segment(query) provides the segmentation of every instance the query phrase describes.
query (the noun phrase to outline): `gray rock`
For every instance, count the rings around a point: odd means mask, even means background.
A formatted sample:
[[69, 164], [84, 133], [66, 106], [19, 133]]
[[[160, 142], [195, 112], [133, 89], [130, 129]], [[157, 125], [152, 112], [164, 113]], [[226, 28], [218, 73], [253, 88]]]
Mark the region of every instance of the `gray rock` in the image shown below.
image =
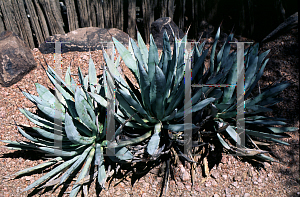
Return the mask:
[[241, 181], [242, 177], [241, 179], [241, 176], [236, 176], [232, 179], [235, 181]]
[[238, 183], [237, 182], [233, 182], [231, 185], [237, 188], [238, 188]]
[[65, 53], [71, 51], [81, 51], [79, 52], [87, 51], [102, 50], [102, 46], [106, 49], [106, 42], [112, 42], [112, 37], [116, 38], [120, 42], [127, 47], [129, 39], [129, 35], [122, 31], [118, 29], [114, 28], [107, 28], [89, 27], [84, 28], [80, 28], [63, 35], [59, 34], [48, 37], [44, 43], [40, 45], [39, 50], [43, 53], [55, 53], [55, 44], [50, 42], [66, 42], [68, 43], [63, 43], [61, 49], [61, 53]]
[[214, 179], [218, 179], [220, 176], [219, 172], [215, 171], [213, 171], [212, 170], [211, 175]]
[[[176, 37], [177, 38], [183, 38], [184, 34], [184, 32], [172, 21], [170, 17], [163, 17], [165, 18], [160, 18], [154, 21], [151, 25], [151, 33], [157, 46], [157, 48], [162, 49], [163, 47], [163, 34], [166, 29], [169, 39], [172, 43], [174, 40], [174, 39], [172, 31], [173, 29], [174, 34]], [[171, 25], [171, 29], [170, 27]]]
[[22, 79], [24, 75], [25, 75], [37, 66], [33, 55], [30, 49], [20, 37], [14, 33], [10, 31], [5, 31], [0, 34], [0, 84], [5, 87], [8, 87], [16, 83]]
[[225, 174], [222, 175], [222, 176], [224, 180], [226, 180], [228, 176]]
[[245, 193], [244, 196], [245, 197], [250, 197], [250, 194], [249, 193]]
[[190, 179], [190, 175], [183, 166], [184, 165], [179, 165], [180, 171], [180, 177], [182, 180], [183, 181], [189, 181]]

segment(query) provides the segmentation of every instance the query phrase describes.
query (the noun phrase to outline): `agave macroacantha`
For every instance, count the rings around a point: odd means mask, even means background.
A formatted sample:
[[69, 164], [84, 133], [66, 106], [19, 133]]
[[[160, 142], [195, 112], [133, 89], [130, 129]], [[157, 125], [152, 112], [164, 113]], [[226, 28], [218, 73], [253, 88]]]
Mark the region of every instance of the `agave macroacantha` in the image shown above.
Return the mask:
[[[259, 44], [247, 48], [244, 53], [245, 77], [244, 85], [245, 93], [243, 103], [244, 107], [246, 143], [242, 144], [236, 127], [237, 119], [236, 86], [220, 87], [192, 87], [192, 108], [187, 111], [184, 110], [184, 92], [185, 60], [187, 34], [180, 41], [175, 37], [173, 54], [166, 31], [163, 37], [163, 48], [160, 58], [153, 38], [151, 34], [149, 51], [138, 32], [138, 46], [134, 40], [130, 38], [128, 50], [119, 42], [113, 38], [114, 44], [126, 66], [130, 69], [136, 80], [140, 90], [135, 89], [131, 81], [123, 79], [116, 68], [117, 66], [112, 64], [105, 58], [107, 66], [116, 82], [116, 97], [120, 105], [120, 111], [123, 120], [132, 117], [122, 130], [120, 128], [116, 131], [116, 135], [133, 137], [145, 135], [146, 131], [152, 130], [151, 134], [144, 144], [144, 152], [139, 152], [140, 161], [155, 160], [163, 154], [170, 152], [181, 157], [185, 160], [195, 163], [191, 153], [195, 153], [195, 149], [187, 154], [183, 154], [183, 146], [189, 142], [193, 147], [203, 146], [210, 143], [204, 140], [214, 138], [230, 152], [253, 159], [261, 159], [265, 161], [275, 161], [274, 159], [266, 155], [267, 151], [261, 149], [256, 145], [270, 145], [256, 140], [260, 139], [287, 145], [289, 144], [277, 138], [289, 137], [285, 132], [298, 130], [293, 127], [272, 127], [272, 125], [286, 125], [283, 119], [265, 116], [264, 112], [272, 111], [269, 107], [281, 101], [281, 99], [275, 97], [283, 90], [289, 86], [288, 82], [278, 83], [253, 97], [252, 93], [260, 78], [268, 61], [264, 59], [271, 50], [258, 54]], [[220, 33], [219, 27], [212, 47], [209, 67], [205, 68], [205, 61], [209, 48], [205, 49], [205, 42], [196, 44], [189, 55], [192, 59], [192, 84], [237, 84], [237, 51], [230, 52], [233, 34], [229, 35], [226, 42], [216, 56], [216, 48]], [[192, 141], [187, 142], [184, 138], [186, 128], [192, 129]], [[191, 111], [193, 115], [192, 123], [184, 123], [184, 117]], [[132, 150], [134, 155], [134, 146]]]
[[[21, 134], [32, 142], [25, 141], [21, 142], [5, 141], [8, 148], [19, 150], [35, 150], [56, 155], [56, 157], [40, 165], [17, 172], [13, 176], [19, 176], [52, 166], [53, 169], [25, 189], [25, 191], [33, 188], [51, 186], [57, 187], [78, 174], [70, 195], [75, 197], [82, 187], [86, 189], [86, 183], [97, 178], [98, 182], [102, 187], [107, 177], [106, 166], [109, 157], [113, 162], [137, 162], [158, 161], [163, 154], [178, 156], [190, 162], [197, 163], [191, 153], [196, 153], [194, 148], [208, 145], [210, 141], [205, 139], [215, 138], [229, 151], [253, 158], [257, 158], [269, 161], [275, 161], [266, 154], [256, 144], [267, 145], [254, 140], [249, 136], [279, 143], [288, 144], [276, 138], [288, 137], [284, 132], [293, 131], [298, 128], [286, 127], [271, 127], [271, 125], [284, 125], [281, 119], [263, 116], [263, 112], [271, 111], [268, 107], [281, 101], [276, 96], [290, 84], [285, 82], [276, 84], [254, 97], [251, 93], [262, 75], [268, 60], [264, 60], [269, 51], [258, 55], [258, 44], [245, 50], [245, 94], [244, 101], [247, 144], [241, 144], [241, 140], [236, 130], [236, 86], [223, 87], [192, 87], [192, 107], [188, 111], [184, 111], [185, 75], [185, 59], [187, 36], [179, 41], [175, 36], [174, 49], [172, 54], [170, 42], [165, 32], [163, 39], [163, 48], [160, 59], [156, 45], [151, 34], [149, 52], [141, 36], [138, 32], [138, 46], [132, 38], [127, 49], [113, 37], [114, 44], [120, 55], [115, 62], [103, 49], [103, 54], [106, 64], [101, 80], [97, 79], [94, 62], [90, 59], [89, 76], [83, 77], [81, 70], [78, 68], [79, 81], [82, 86], [77, 86], [70, 73], [70, 67], [67, 71], [64, 82], [49, 65], [45, 71], [56, 89], [56, 95], [40, 84], [35, 83], [39, 97], [23, 92], [26, 97], [33, 102], [45, 116], [39, 116], [24, 109], [19, 109], [27, 118], [40, 127], [17, 127]], [[234, 35], [230, 34], [227, 40], [216, 56], [216, 48], [220, 32], [219, 28], [212, 48], [209, 68], [205, 68], [204, 62], [209, 50], [205, 48], [205, 43], [196, 44], [188, 56], [192, 57], [192, 84], [237, 84], [237, 63], [236, 52], [230, 52], [230, 43]], [[116, 111], [113, 116], [117, 122], [116, 131], [111, 139], [106, 140], [108, 130], [108, 122], [106, 114], [111, 93], [115, 85], [116, 103], [113, 107]], [[128, 78], [124, 79], [119, 71], [120, 57], [133, 74], [139, 86], [139, 91]], [[184, 154], [183, 147], [187, 143], [185, 129], [192, 130], [191, 143], [192, 151]], [[193, 114], [192, 123], [184, 123], [184, 118], [189, 113]], [[112, 155], [104, 157], [109, 149]], [[62, 147], [56, 147], [54, 142], [60, 143]], [[170, 173], [166, 171], [165, 181]], [[170, 156], [166, 162], [170, 166]]]
[[[22, 92], [26, 97], [35, 104], [42, 113], [42, 115], [35, 114], [25, 109], [19, 109], [28, 119], [39, 127], [18, 126], [19, 133], [32, 142], [25, 141], [19, 142], [3, 140], [9, 149], [18, 150], [34, 150], [46, 153], [51, 157], [55, 156], [55, 158], [33, 167], [19, 171], [12, 176], [18, 177], [24, 175], [33, 173], [39, 170], [54, 166], [52, 170], [27, 187], [24, 191], [52, 186], [55, 188], [65, 183], [69, 180], [74, 180], [74, 176], [78, 174], [70, 195], [75, 197], [82, 187], [86, 187], [86, 183], [97, 178], [98, 183], [103, 187], [107, 177], [105, 161], [104, 156], [107, 149], [108, 140], [106, 140], [107, 124], [106, 108], [107, 104], [104, 88], [102, 85], [103, 78], [101, 76], [99, 85], [96, 74], [95, 65], [90, 57], [89, 68], [89, 74], [84, 77], [79, 66], [78, 71], [79, 81], [81, 85], [77, 85], [71, 75], [69, 67], [66, 73], [64, 82], [50, 66], [45, 71], [55, 88], [55, 94], [39, 83], [34, 83], [39, 96], [32, 95], [26, 92]], [[111, 151], [110, 158], [114, 161], [131, 161], [132, 155], [125, 146], [110, 146]]]

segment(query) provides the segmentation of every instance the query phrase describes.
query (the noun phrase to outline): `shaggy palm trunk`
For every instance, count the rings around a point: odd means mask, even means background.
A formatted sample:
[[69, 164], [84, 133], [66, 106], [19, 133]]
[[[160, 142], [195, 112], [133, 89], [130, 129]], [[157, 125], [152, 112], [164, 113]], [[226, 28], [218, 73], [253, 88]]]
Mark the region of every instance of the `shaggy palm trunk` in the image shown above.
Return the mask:
[[136, 38], [136, 29], [135, 31], [136, 25], [136, 0], [131, 0], [133, 1], [128, 1], [128, 26], [127, 33], [128, 33], [130, 37], [135, 38]]

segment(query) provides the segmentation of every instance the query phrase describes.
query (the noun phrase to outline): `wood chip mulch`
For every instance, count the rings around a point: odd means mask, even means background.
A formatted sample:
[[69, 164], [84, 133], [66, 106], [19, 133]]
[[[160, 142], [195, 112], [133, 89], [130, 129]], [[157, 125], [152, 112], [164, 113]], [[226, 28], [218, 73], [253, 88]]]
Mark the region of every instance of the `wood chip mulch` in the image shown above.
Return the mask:
[[[230, 196], [234, 197], [265, 196], [282, 196], [295, 197], [300, 195], [299, 182], [299, 131], [290, 133], [291, 137], [284, 139], [291, 146], [274, 145], [270, 147], [271, 155], [283, 163], [265, 163], [265, 167], [257, 168], [249, 163], [240, 160], [230, 155], [222, 154], [222, 158], [217, 158], [219, 162], [210, 167], [210, 176], [205, 179], [202, 175], [202, 166], [198, 166], [196, 170], [197, 174], [195, 184], [191, 184], [189, 171], [179, 166], [172, 168], [174, 176], [170, 180], [167, 196]], [[280, 95], [286, 100], [274, 107], [273, 116], [287, 118], [288, 126], [299, 127], [299, 66], [298, 29], [291, 32], [263, 45], [260, 51], [271, 49], [269, 56], [270, 60], [266, 69], [259, 86], [263, 87], [280, 79], [283, 81], [288, 80], [293, 84]], [[0, 139], [18, 141], [25, 140], [18, 131], [13, 122], [33, 126], [17, 108], [26, 108], [34, 113], [36, 107], [19, 91], [18, 86], [32, 94], [37, 95], [34, 84], [35, 82], [53, 88], [39, 62], [44, 62], [43, 55], [50, 66], [54, 67], [54, 54], [41, 54], [38, 49], [31, 50], [38, 64], [37, 68], [33, 70], [20, 81], [10, 87], [0, 87], [0, 122], [1, 128]], [[47, 172], [46, 171], [30, 176], [26, 176], [13, 180], [4, 178], [20, 170], [34, 166], [43, 162], [42, 157], [44, 155], [28, 151], [13, 151], [0, 147], [0, 197], [19, 197], [28, 196], [29, 192], [21, 192], [25, 188]], [[100, 196], [145, 197], [159, 196], [163, 177], [159, 172], [161, 167], [157, 167], [141, 178], [132, 186], [130, 178], [123, 180], [112, 180], [110, 185], [106, 183], [107, 189], [102, 191]], [[80, 66], [85, 76], [88, 71], [89, 52], [69, 52], [62, 55], [62, 68], [63, 76], [72, 59], [71, 74], [77, 74], [77, 67]], [[90, 53], [97, 69], [97, 75], [101, 74], [100, 70], [103, 60], [101, 51], [95, 51]], [[49, 192], [35, 195], [47, 197], [59, 195], [60, 187], [53, 193]], [[96, 196], [94, 182], [89, 189], [89, 196]], [[0, 146], [6, 145], [0, 141]], [[124, 74], [129, 71], [124, 69]]]

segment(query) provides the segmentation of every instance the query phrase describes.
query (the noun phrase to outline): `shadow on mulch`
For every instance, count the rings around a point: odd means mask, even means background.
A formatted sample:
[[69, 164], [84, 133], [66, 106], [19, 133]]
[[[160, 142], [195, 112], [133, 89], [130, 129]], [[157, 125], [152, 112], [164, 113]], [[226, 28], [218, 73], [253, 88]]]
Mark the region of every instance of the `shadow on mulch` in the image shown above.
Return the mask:
[[40, 153], [32, 150], [17, 150], [11, 153], [6, 153], [2, 154], [1, 158], [23, 158], [25, 160], [29, 160], [34, 161], [39, 160], [43, 157], [44, 157], [45, 154], [44, 153]]

